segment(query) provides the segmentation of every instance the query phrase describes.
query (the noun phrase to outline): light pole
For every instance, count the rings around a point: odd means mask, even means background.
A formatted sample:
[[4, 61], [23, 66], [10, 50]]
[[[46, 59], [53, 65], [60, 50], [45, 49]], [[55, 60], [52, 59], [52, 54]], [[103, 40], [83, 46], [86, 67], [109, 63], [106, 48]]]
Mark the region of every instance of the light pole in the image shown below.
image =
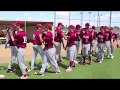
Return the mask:
[[100, 13], [99, 20], [99, 27], [100, 25], [100, 17], [103, 15], [101, 14]]
[[89, 12], [89, 24], [90, 22], [90, 16], [91, 12], [89, 10], [88, 14]]
[[81, 13], [81, 26], [82, 28], [83, 20], [83, 11], [81, 11], [80, 15]]
[[111, 23], [112, 11], [110, 11], [110, 22], [109, 27], [111, 27]]
[[98, 10], [97, 21], [97, 27], [99, 27], [99, 12]]
[[70, 10], [69, 12], [69, 26], [70, 24]]
[[54, 29], [56, 26], [56, 11], [54, 11]]

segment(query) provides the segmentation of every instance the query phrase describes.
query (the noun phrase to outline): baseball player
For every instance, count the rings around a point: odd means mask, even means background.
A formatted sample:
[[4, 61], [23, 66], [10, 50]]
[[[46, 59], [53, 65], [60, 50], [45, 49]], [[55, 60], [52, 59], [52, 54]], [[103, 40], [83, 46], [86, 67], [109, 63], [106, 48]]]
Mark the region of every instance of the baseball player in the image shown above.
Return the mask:
[[[95, 41], [97, 33], [96, 30], [95, 32], [96, 28], [95, 26], [92, 26], [92, 31], [91, 32], [93, 36], [93, 40], [91, 44], [91, 48], [92, 47], [95, 45], [96, 41], [96, 39]], [[94, 53], [94, 50], [93, 51]]]
[[113, 58], [113, 56], [111, 52], [111, 47], [113, 47], [112, 32], [110, 30], [109, 31], [107, 26], [104, 26], [104, 28], [106, 35], [105, 43], [106, 45], [108, 56], [109, 59], [109, 56], [112, 60]]
[[[112, 27], [111, 26], [109, 30], [113, 33], [112, 34], [113, 44], [116, 40], [117, 44], [118, 44], [117, 38], [118, 40], [117, 34], [114, 32]], [[111, 47], [111, 50], [112, 56], [113, 54], [114, 47]], [[115, 56], [113, 56], [113, 57], [114, 57]]]
[[75, 40], [75, 35], [74, 28], [76, 28], [72, 25], [71, 25], [67, 28], [69, 28], [69, 32], [68, 32], [67, 36], [64, 36], [65, 40], [67, 40], [67, 47], [66, 46], [65, 51], [66, 49], [67, 48], [67, 55], [69, 56], [67, 56], [70, 61], [69, 66], [66, 70], [66, 72], [70, 72], [72, 70], [72, 66], [75, 65], [76, 53], [77, 49], [76, 51]]
[[[34, 31], [33, 36], [33, 54], [31, 62], [31, 66], [29, 70], [27, 71], [29, 72], [34, 69], [34, 66], [37, 55], [39, 53], [40, 56], [43, 57], [43, 50], [41, 45], [42, 45], [41, 39], [42, 37], [41, 38], [42, 34], [42, 25], [40, 24], [38, 24], [36, 25], [37, 29], [38, 30]], [[50, 67], [49, 63], [47, 66]], [[43, 61], [43, 58], [42, 59]]]
[[39, 72], [35, 72], [35, 75], [39, 75], [44, 76], [45, 71], [47, 67], [47, 61], [49, 60], [53, 67], [54, 67], [55, 71], [53, 74], [60, 74], [61, 72], [58, 66], [57, 61], [55, 58], [55, 56], [53, 46], [53, 35], [51, 31], [52, 29], [52, 25], [48, 23], [46, 23], [45, 26], [46, 33], [43, 38], [43, 40], [45, 43], [45, 47], [43, 51], [43, 59], [42, 66]]
[[[76, 26], [76, 29], [74, 30], [75, 36], [75, 45], [77, 49], [76, 55], [78, 55], [78, 53], [80, 45], [80, 31], [81, 27], [78, 23]], [[78, 63], [76, 60], [75, 58], [75, 63]]]
[[95, 46], [97, 49], [96, 53], [97, 57], [96, 55], [96, 60], [100, 62], [98, 63], [102, 63], [104, 59], [104, 51], [105, 43], [106, 33], [104, 31], [104, 26], [101, 26], [100, 28], [100, 32], [98, 32], [98, 34], [96, 36], [96, 41], [97, 41], [95, 45]]
[[25, 24], [21, 21], [17, 21], [16, 24], [18, 29], [17, 33], [15, 37], [15, 39], [17, 50], [17, 58], [20, 69], [21, 70], [23, 75], [18, 79], [27, 79], [28, 78], [27, 75], [28, 70], [26, 66], [25, 67], [24, 62], [25, 50], [27, 43], [27, 39], [26, 34], [23, 30], [22, 28], [24, 25]]
[[14, 40], [15, 36], [16, 28], [16, 23], [12, 23], [14, 24], [11, 24], [12, 29], [10, 30], [9, 31], [9, 43], [11, 51], [11, 59], [8, 65], [7, 72], [8, 73], [12, 73], [13, 70], [11, 68], [13, 63], [17, 57], [17, 51]]
[[85, 62], [87, 56], [89, 56], [89, 63], [91, 66], [92, 62], [92, 53], [93, 47], [90, 47], [91, 44], [93, 40], [93, 36], [89, 29], [91, 28], [89, 28], [90, 24], [88, 23], [86, 23], [85, 26], [83, 33], [80, 34], [82, 41], [82, 56], [83, 60], [78, 63], [85, 65], [86, 64], [86, 60]]
[[61, 22], [60, 23], [59, 21], [58, 26], [55, 31], [55, 33], [54, 37], [55, 35], [54, 40], [54, 45], [56, 49], [56, 58], [57, 62], [63, 62], [63, 60], [61, 56], [61, 42], [63, 46], [64, 49], [63, 35], [63, 31], [61, 29], [63, 26]]

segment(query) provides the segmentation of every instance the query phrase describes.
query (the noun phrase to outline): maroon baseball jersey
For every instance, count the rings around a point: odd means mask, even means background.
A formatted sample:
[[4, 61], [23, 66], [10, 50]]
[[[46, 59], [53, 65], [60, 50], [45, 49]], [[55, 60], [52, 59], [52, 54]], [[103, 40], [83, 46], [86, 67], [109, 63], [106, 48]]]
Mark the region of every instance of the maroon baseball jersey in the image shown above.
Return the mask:
[[36, 45], [41, 45], [42, 43], [40, 41], [40, 37], [38, 36], [42, 33], [40, 31], [36, 30], [33, 34], [33, 44]]
[[57, 28], [56, 28], [55, 32], [55, 36], [54, 41], [56, 42], [60, 42], [61, 44], [63, 36], [62, 33], [63, 33], [61, 29]]
[[75, 36], [75, 41], [80, 41], [80, 37], [79, 39], [80, 35], [80, 30], [76, 30], [78, 29], [74, 30]]
[[68, 34], [67, 43], [67, 47], [69, 47], [75, 45], [75, 34], [73, 30], [72, 32], [68, 32], [67, 36]]
[[[12, 41], [11, 36], [10, 34], [9, 41], [9, 45], [11, 46], [15, 46], [15, 42]], [[14, 33], [13, 38], [15, 38], [15, 34]]]
[[106, 35], [105, 41], [111, 41], [112, 36], [112, 32], [110, 31], [105, 31]]
[[26, 33], [23, 31], [18, 31], [15, 37], [16, 41], [16, 46], [19, 48], [25, 48], [27, 44], [27, 40]]
[[97, 36], [96, 34], [97, 40], [97, 42], [100, 43], [105, 43], [105, 41], [106, 33], [104, 32], [98, 32]]
[[112, 33], [113, 42], [118, 38], [116, 33]]
[[45, 33], [43, 39], [45, 43], [45, 48], [43, 49], [53, 48], [53, 36], [52, 32], [46, 32], [46, 35]]
[[93, 39], [92, 34], [88, 31], [89, 32], [85, 32], [85, 35], [84, 33], [82, 37], [81, 37], [83, 45], [84, 44], [91, 44], [91, 43]]

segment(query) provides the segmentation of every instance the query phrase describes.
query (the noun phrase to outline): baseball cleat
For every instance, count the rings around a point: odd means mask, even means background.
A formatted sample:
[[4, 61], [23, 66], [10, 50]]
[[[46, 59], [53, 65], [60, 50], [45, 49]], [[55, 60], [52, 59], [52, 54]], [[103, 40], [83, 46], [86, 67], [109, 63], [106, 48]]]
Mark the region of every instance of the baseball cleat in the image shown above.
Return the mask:
[[69, 66], [66, 70], [66, 72], [68, 72], [72, 71], [72, 68], [70, 67]]
[[101, 60], [99, 61], [100, 65], [103, 61]]
[[36, 75], [44, 76], [44, 73], [35, 72], [35, 76]]
[[6, 75], [0, 75], [0, 79], [3, 79], [5, 76]]
[[61, 72], [53, 72], [53, 75], [57, 75], [62, 73]]
[[111, 56], [111, 59], [115, 58], [113, 57], [115, 56]]
[[78, 64], [78, 61], [74, 60], [74, 63], [77, 64]]
[[12, 69], [7, 69], [7, 73], [12, 73], [13, 72]]
[[28, 72], [30, 72], [34, 69], [29, 69]]
[[108, 58], [110, 58], [109, 54], [107, 57]]
[[19, 77], [19, 79], [25, 79], [29, 78], [25, 75], [21, 75], [23, 76]]

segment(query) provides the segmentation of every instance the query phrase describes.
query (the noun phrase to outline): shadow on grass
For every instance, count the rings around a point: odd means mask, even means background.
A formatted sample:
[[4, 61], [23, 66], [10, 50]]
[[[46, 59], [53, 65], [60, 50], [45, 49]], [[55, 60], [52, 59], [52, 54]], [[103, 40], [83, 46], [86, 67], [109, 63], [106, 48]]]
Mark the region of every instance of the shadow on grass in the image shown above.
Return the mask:
[[0, 66], [0, 70], [6, 70], [7, 68], [8, 67], [2, 66]]
[[62, 63], [58, 63], [58, 66], [64, 68], [65, 70], [68, 66], [69, 65], [65, 65], [64, 62]]

